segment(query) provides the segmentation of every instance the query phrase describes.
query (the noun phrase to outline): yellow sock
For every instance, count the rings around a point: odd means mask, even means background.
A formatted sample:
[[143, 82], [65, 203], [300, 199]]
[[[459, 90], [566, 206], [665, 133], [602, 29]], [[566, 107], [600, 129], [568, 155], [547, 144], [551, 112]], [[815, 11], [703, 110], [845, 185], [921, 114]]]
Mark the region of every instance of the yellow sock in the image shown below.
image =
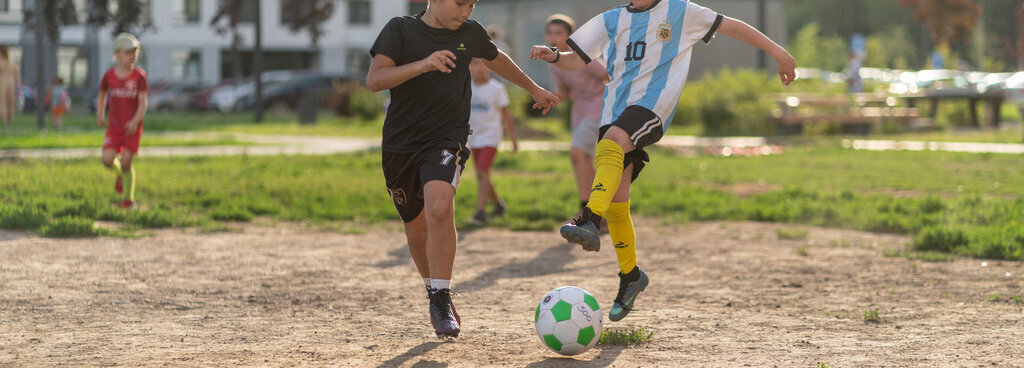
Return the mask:
[[621, 146], [612, 140], [605, 139], [598, 142], [594, 160], [595, 164], [596, 172], [589, 201], [587, 206], [594, 213], [604, 218], [612, 199], [618, 188], [623, 172], [624, 152]]
[[617, 203], [610, 203], [606, 216], [608, 227], [612, 242], [614, 246], [621, 273], [625, 274], [630, 272], [637, 264], [637, 255], [635, 245], [635, 234], [633, 225], [630, 214], [629, 201]]
[[136, 173], [135, 175], [134, 165], [132, 165], [129, 173], [123, 173], [124, 181], [123, 183], [125, 191], [125, 199], [130, 199], [128, 200], [134, 201], [134, 196]]

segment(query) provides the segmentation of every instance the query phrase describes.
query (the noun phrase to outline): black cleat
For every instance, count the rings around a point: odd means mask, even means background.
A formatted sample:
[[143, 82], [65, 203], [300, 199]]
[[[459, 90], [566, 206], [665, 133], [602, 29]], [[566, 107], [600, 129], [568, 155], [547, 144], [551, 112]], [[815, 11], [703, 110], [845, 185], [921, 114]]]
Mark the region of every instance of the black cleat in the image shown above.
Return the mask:
[[448, 289], [436, 289], [431, 291], [429, 310], [432, 324], [437, 337], [458, 337], [460, 331], [461, 321], [451, 300], [451, 291]]
[[599, 224], [603, 221], [601, 217], [595, 214], [588, 208], [584, 208], [579, 215], [566, 224], [561, 227], [560, 232], [563, 238], [572, 243], [580, 244], [584, 250], [596, 252], [600, 250], [600, 237]]
[[619, 273], [620, 281], [620, 286], [612, 307], [609, 312], [609, 319], [612, 321], [618, 321], [626, 317], [632, 309], [636, 298], [640, 292], [644, 290], [649, 284], [649, 279], [646, 274], [637, 267], [634, 267], [634, 269], [626, 275]]

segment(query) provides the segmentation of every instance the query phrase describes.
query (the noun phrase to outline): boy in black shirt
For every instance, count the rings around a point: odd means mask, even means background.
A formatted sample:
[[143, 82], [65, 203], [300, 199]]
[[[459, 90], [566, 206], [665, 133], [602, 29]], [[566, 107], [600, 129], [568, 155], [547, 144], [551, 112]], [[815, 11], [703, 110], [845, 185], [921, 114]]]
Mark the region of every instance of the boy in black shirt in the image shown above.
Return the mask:
[[458, 337], [461, 321], [451, 301], [450, 292], [456, 245], [456, 231], [454, 223], [454, 195], [470, 151], [466, 146], [468, 136], [471, 95], [471, 81], [468, 66], [474, 57], [482, 58], [487, 67], [505, 79], [527, 90], [545, 114], [559, 99], [534, 83], [507, 55], [496, 48], [482, 25], [469, 18], [477, 0], [429, 0], [427, 10], [417, 15], [393, 18], [381, 32], [370, 51], [373, 59], [367, 78], [368, 87], [375, 92], [390, 88], [391, 100], [383, 130], [382, 166], [389, 194], [404, 223], [411, 255], [426, 285], [430, 301], [430, 317], [436, 335], [440, 337]]

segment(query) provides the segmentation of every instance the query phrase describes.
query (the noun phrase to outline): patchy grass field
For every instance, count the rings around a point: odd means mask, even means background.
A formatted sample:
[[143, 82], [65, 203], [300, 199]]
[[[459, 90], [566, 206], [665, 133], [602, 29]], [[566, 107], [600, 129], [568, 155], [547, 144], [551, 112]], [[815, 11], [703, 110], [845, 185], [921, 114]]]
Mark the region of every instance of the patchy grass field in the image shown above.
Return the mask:
[[[985, 258], [1020, 259], [1024, 250], [1024, 171], [1018, 156], [937, 152], [864, 152], [827, 148], [795, 148], [780, 156], [683, 158], [663, 149], [652, 150], [652, 162], [634, 186], [632, 205], [634, 213], [670, 223], [711, 220], [745, 220], [801, 224], [913, 235], [912, 251], [934, 251]], [[140, 159], [137, 163], [139, 178], [137, 198], [142, 210], [130, 212], [114, 210], [113, 175], [92, 160], [0, 162], [4, 175], [0, 180], [0, 227], [39, 231], [64, 216], [124, 223], [124, 231], [171, 226], [200, 226], [216, 230], [220, 221], [249, 221], [262, 217], [291, 221], [302, 221], [346, 231], [359, 231], [351, 223], [377, 223], [397, 217], [383, 187], [378, 152], [329, 156]], [[524, 152], [518, 155], [499, 154], [494, 170], [498, 190], [510, 205], [510, 213], [491, 224], [515, 230], [550, 230], [571, 216], [577, 208], [567, 155], [561, 153]], [[459, 225], [466, 229], [464, 221], [472, 211], [476, 196], [475, 179], [468, 169], [456, 200]], [[779, 238], [799, 238], [802, 234], [784, 230]], [[67, 231], [52, 233], [68, 236]]]

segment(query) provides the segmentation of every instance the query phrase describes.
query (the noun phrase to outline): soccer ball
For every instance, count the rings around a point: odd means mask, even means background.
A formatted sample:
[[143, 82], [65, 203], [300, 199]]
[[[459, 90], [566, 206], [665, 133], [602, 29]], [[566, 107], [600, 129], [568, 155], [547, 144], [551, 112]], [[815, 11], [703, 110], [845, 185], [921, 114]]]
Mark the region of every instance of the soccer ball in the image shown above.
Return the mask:
[[602, 331], [602, 312], [596, 299], [592, 294], [580, 288], [573, 286], [564, 286], [548, 292], [541, 300], [537, 307], [535, 315], [535, 325], [536, 331], [542, 343], [553, 351], [563, 355], [575, 355], [583, 353], [593, 347], [599, 339]]

